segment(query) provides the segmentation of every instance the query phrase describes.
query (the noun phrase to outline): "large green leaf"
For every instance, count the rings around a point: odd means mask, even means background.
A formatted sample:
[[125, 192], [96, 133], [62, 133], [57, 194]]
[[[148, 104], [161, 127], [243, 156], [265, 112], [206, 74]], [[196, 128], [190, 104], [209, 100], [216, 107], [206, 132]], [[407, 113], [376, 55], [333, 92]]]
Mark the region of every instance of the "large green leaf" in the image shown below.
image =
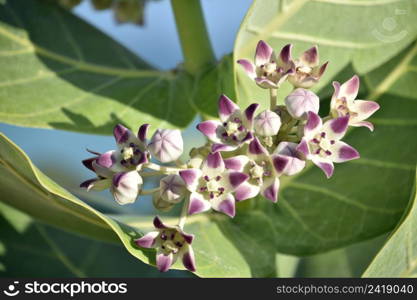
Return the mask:
[[[106, 215], [86, 204], [59, 186], [37, 169], [20, 149], [2, 134], [0, 134], [0, 189], [1, 193], [0, 200], [40, 220], [62, 228], [106, 241], [121, 242], [130, 253], [145, 263], [154, 264], [155, 251], [139, 249], [134, 245], [133, 240], [141, 236], [145, 232], [152, 230], [152, 217], [113, 215]], [[228, 222], [228, 217], [213, 215], [199, 215], [189, 218], [185, 230], [196, 235], [194, 246], [197, 263], [197, 275], [204, 277], [232, 277], [273, 276], [275, 272], [275, 250], [271, 242], [269, 230], [257, 234], [257, 229], [251, 226], [255, 223], [264, 229], [270, 226], [264, 216], [255, 214], [238, 218], [236, 224]], [[173, 223], [175, 219], [163, 218], [168, 223]], [[178, 262], [174, 268], [184, 269]]]
[[175, 271], [162, 274], [155, 269], [142, 263], [127, 253], [121, 245], [111, 244], [89, 239], [60, 230], [34, 221], [28, 216], [0, 202], [0, 277], [144, 277], [179, 276], [183, 277], [192, 275], [188, 272]]
[[405, 215], [403, 221], [392, 234], [384, 246], [364, 273], [362, 277], [417, 277], [417, 199], [416, 186], [413, 188], [414, 194], [410, 201], [409, 209]]
[[[291, 43], [295, 45], [294, 52], [296, 56], [316, 43], [319, 47], [321, 60], [330, 62], [329, 66], [317, 89], [321, 88], [351, 62], [356, 72], [363, 74], [384, 63], [413, 41], [417, 34], [417, 24], [414, 20], [417, 16], [417, 2], [406, 0], [270, 0], [255, 0], [241, 26], [235, 43], [234, 54], [235, 61], [240, 58], [253, 58], [256, 45], [260, 39], [266, 40], [278, 51], [286, 44]], [[238, 100], [244, 104], [267, 97], [267, 91], [256, 88], [254, 83], [246, 76], [239, 66], [234, 67], [238, 69], [236, 75]], [[289, 89], [289, 85], [284, 85], [280, 94], [284, 96]]]
[[[414, 137], [417, 127], [415, 116], [417, 112], [417, 87], [415, 83], [417, 79], [416, 64], [417, 43], [414, 43], [382, 66], [363, 76], [360, 98], [376, 100], [382, 107], [371, 120], [376, 127], [373, 133], [364, 128], [352, 129], [345, 138], [346, 142], [358, 149], [362, 157], [354, 161], [336, 165], [335, 173], [331, 179], [327, 180], [320, 170], [309, 164], [301, 174], [291, 177], [281, 177], [280, 200], [276, 206], [261, 198], [257, 203], [257, 213], [262, 215], [270, 224], [271, 229], [270, 234], [278, 252], [290, 254], [303, 255], [318, 253], [341, 247], [378, 236], [393, 229], [402, 215], [410, 195], [410, 190], [413, 183], [413, 172], [417, 158], [417, 141]], [[346, 80], [352, 75], [342, 71], [335, 79]], [[322, 101], [323, 110], [328, 111], [329, 98]], [[323, 90], [323, 95], [329, 95], [328, 90]]]
[[0, 77], [0, 121], [25, 126], [63, 129], [104, 134], [110, 134], [113, 124], [120, 122], [134, 128], [145, 122], [156, 126], [175, 127], [186, 127], [195, 116], [195, 110], [190, 105], [193, 80], [183, 72], [157, 71], [127, 50], [93, 27], [57, 5], [47, 1], [25, 0], [14, 0], [0, 6], [0, 63], [2, 70]]

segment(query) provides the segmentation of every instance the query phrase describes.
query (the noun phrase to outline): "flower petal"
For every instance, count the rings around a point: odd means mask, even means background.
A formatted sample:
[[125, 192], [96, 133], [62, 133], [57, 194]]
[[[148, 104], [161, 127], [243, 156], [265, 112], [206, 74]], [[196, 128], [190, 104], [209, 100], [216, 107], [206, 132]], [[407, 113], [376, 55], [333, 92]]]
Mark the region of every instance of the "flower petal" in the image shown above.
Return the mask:
[[135, 169], [134, 171], [117, 173], [113, 176], [112, 183], [111, 191], [115, 199], [118, 203], [122, 205], [135, 202], [135, 201], [138, 196], [141, 186], [143, 182], [141, 177]]
[[230, 99], [225, 95], [221, 95], [218, 101], [218, 104], [219, 116], [222, 122], [225, 122], [235, 111], [239, 110], [239, 107]]
[[305, 123], [304, 131], [304, 135], [308, 138], [310, 138], [316, 134], [318, 130], [322, 127], [322, 121], [318, 114], [315, 113], [311, 111], [307, 112], [308, 118], [306, 125]]
[[255, 58], [255, 65], [258, 66], [262, 65], [270, 61], [271, 57], [273, 54], [273, 50], [265, 41], [261, 40], [260, 40], [257, 45], [256, 49]]
[[264, 148], [256, 136], [249, 144], [248, 150], [249, 154], [253, 155], [254, 156], [264, 155], [268, 155], [268, 151]]
[[196, 271], [195, 260], [194, 252], [192, 247], [190, 245], [185, 253], [183, 253], [182, 260], [183, 264], [185, 268], [192, 272], [194, 272]]
[[215, 143], [219, 143], [222, 141], [221, 140], [218, 133], [220, 128], [222, 127], [222, 123], [218, 121], [212, 120], [208, 120], [210, 121], [205, 121], [200, 123], [197, 125], [197, 129], [201, 132], [211, 141]]
[[305, 158], [309, 156], [310, 155], [310, 151], [306, 140], [304, 137], [297, 146], [296, 149], [296, 151], [303, 155]]
[[329, 178], [333, 175], [334, 167], [334, 166], [331, 160], [329, 159], [325, 159], [318, 156], [313, 156], [312, 158], [312, 162], [321, 169], [322, 169], [325, 174], [327, 178]]
[[273, 158], [274, 160], [275, 155], [282, 156], [286, 157], [288, 160], [288, 162], [284, 170], [283, 169], [283, 174], [290, 176], [291, 176], [300, 172], [305, 166], [305, 161], [301, 159], [297, 150], [298, 145], [296, 143], [286, 142], [281, 142], [278, 146], [276, 150], [274, 152]]
[[340, 97], [346, 97], [347, 101], [356, 99], [357, 94], [358, 94], [360, 82], [359, 78], [356, 74], [354, 76], [340, 86], [339, 98]]
[[201, 194], [197, 193], [191, 193], [189, 200], [188, 214], [191, 215], [207, 211], [211, 208], [211, 205], [209, 201], [205, 200]]
[[216, 143], [212, 145], [211, 150], [213, 153], [218, 152], [228, 152], [236, 150], [241, 145], [229, 145], [220, 143]]
[[271, 177], [264, 181], [264, 182], [261, 188], [261, 195], [268, 199], [274, 203], [278, 201], [278, 195], [280, 183], [278, 178], [274, 177]]
[[340, 140], [345, 134], [348, 127], [349, 120], [349, 116], [342, 116], [344, 117], [340, 117], [326, 121], [323, 126], [322, 130], [326, 133], [326, 137], [327, 139], [336, 140]]
[[291, 44], [286, 44], [282, 49], [280, 53], [280, 58], [281, 60], [284, 64], [285, 65], [289, 64], [292, 59], [291, 53], [293, 45]]
[[156, 238], [158, 237], [159, 233], [158, 231], [154, 231], [146, 234], [142, 237], [134, 241], [137, 246], [144, 248], [153, 248], [154, 244], [155, 246]]
[[256, 84], [261, 87], [266, 89], [277, 88], [278, 86], [277, 84], [270, 80], [264, 77], [256, 77], [255, 80]]
[[93, 163], [97, 158], [98, 157], [93, 157], [91, 158], [87, 158], [89, 159], [82, 160], [82, 164], [87, 168], [94, 172], [95, 172], [94, 168], [93, 167]]
[[150, 126], [149, 124], [144, 124], [141, 126], [140, 127], [138, 131], [138, 137], [141, 142], [145, 143], [146, 141], [148, 130]]
[[255, 112], [259, 106], [259, 104], [255, 103], [254, 103], [250, 105], [245, 109], [244, 114], [245, 117], [247, 122], [250, 123], [247, 125], [250, 125], [252, 123]]
[[225, 169], [225, 167], [224, 162], [220, 153], [221, 152], [214, 152], [216, 153], [212, 153], [208, 154], [202, 165], [202, 171], [203, 175], [208, 175], [206, 176], [212, 177], [216, 175], [217, 174], [222, 173]]
[[153, 224], [155, 228], [160, 229], [165, 229], [170, 227], [168, 226], [166, 226], [158, 216], [155, 216], [153, 220]]
[[198, 169], [189, 169], [185, 170], [179, 171], [179, 174], [184, 181], [189, 191], [195, 191], [198, 185], [199, 180], [202, 175], [202, 171]]
[[242, 201], [248, 199], [253, 198], [258, 195], [260, 191], [260, 187], [256, 185], [250, 184], [248, 181], [244, 182], [238, 187], [237, 188], [234, 193], [235, 193], [235, 197], [236, 201]]
[[370, 122], [366, 121], [359, 121], [361, 122], [356, 122], [348, 125], [355, 127], [366, 127], [371, 131], [375, 130], [374, 129], [374, 125]]
[[360, 156], [357, 150], [345, 143], [340, 141], [338, 141], [332, 146], [331, 150], [332, 154], [331, 157], [332, 161], [336, 162], [337, 163], [343, 162], [355, 159], [358, 159]]
[[235, 189], [241, 184], [246, 181], [249, 177], [247, 174], [240, 172], [232, 171], [234, 172], [229, 172], [228, 175], [229, 182], [233, 190]]
[[222, 212], [229, 216], [233, 218], [235, 215], [235, 200], [233, 196], [234, 195], [229, 194], [222, 197], [218, 197], [211, 201], [213, 209], [217, 211]]
[[244, 59], [241, 59], [237, 61], [243, 68], [247, 75], [252, 79], [253, 79], [256, 77], [256, 73], [254, 64], [248, 60]]
[[166, 255], [163, 253], [158, 251], [156, 257], [156, 263], [157, 267], [160, 272], [164, 272], [168, 271], [173, 263], [173, 254], [171, 253], [167, 255]]
[[272, 157], [273, 165], [275, 170], [278, 174], [282, 174], [286, 168], [289, 163], [289, 158], [285, 156], [281, 155], [273, 155]]
[[359, 100], [355, 100], [352, 105], [352, 110], [358, 113], [358, 117], [351, 117], [350, 121], [354, 121], [355, 124], [358, 121], [362, 121], [368, 118], [380, 108], [379, 104], [377, 102], [371, 101]]
[[240, 155], [226, 159], [224, 159], [225, 167], [226, 169], [231, 170], [242, 172], [245, 166], [249, 161], [249, 159], [247, 156], [243, 155]]
[[318, 66], [319, 62], [319, 57], [318, 48], [317, 46], [313, 46], [313, 47], [307, 50], [301, 55], [300, 60], [303, 64], [307, 66], [312, 67]]

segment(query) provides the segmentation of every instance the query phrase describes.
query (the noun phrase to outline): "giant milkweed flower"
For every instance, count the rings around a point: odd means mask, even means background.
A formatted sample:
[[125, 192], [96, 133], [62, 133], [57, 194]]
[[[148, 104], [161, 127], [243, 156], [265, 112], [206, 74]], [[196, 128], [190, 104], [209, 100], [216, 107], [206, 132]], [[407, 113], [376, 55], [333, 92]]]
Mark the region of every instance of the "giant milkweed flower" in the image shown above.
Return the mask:
[[190, 271], [195, 272], [196, 270], [194, 253], [191, 245], [194, 238], [194, 235], [185, 232], [177, 226], [170, 226], [166, 225], [156, 216], [153, 221], [154, 226], [157, 230], [148, 233], [142, 237], [135, 240], [136, 245], [143, 248], [156, 248], [156, 265], [159, 271], [164, 272], [168, 271], [172, 265], [176, 262], [177, 259], [181, 259], [184, 267]]
[[349, 116], [340, 117], [335, 119], [328, 120], [324, 124], [319, 116], [312, 112], [308, 112], [308, 120], [304, 128], [304, 136], [297, 148], [298, 151], [304, 155], [306, 159], [311, 160], [316, 165], [323, 170], [328, 179], [332, 176], [334, 169], [333, 163], [339, 163], [359, 158], [359, 154], [357, 150], [344, 142], [340, 141], [344, 136], [348, 127]]
[[209, 140], [213, 142], [212, 149], [213, 152], [222, 151], [231, 151], [235, 150], [241, 146], [246, 142], [251, 140], [253, 137], [252, 128], [253, 130], [253, 120], [254, 114], [259, 104], [252, 104], [247, 107], [245, 111], [242, 112], [238, 106], [225, 95], [221, 95], [218, 102], [219, 115], [220, 121], [212, 120], [202, 122], [197, 125], [197, 129], [203, 133]]
[[232, 193], [245, 181], [248, 179], [248, 175], [241, 172], [231, 171], [226, 171], [225, 164], [219, 151], [208, 155], [203, 162], [201, 169], [188, 169], [179, 171], [179, 174], [184, 181], [190, 193], [189, 200], [188, 214], [190, 215], [206, 211], [212, 208], [217, 211], [222, 212], [231, 217], [235, 217], [235, 199]]
[[359, 127], [363, 126], [373, 131], [374, 127], [372, 123], [364, 121], [377, 111], [380, 107], [375, 101], [355, 100], [359, 90], [359, 76], [355, 75], [343, 84], [336, 81], [333, 82], [334, 92], [331, 101], [330, 108], [330, 112], [333, 117], [348, 116], [349, 118], [349, 125], [352, 126]]

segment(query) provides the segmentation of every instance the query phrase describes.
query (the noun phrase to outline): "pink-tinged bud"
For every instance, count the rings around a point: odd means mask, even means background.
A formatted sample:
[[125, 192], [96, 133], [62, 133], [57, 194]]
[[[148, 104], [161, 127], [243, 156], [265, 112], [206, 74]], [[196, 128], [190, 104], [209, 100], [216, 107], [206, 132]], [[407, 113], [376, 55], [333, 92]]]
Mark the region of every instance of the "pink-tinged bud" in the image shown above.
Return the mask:
[[165, 177], [160, 180], [160, 196], [164, 201], [175, 204], [180, 202], [184, 196], [186, 192], [186, 189], [185, 184], [182, 178], [178, 175], [176, 175], [172, 174]]
[[281, 124], [281, 119], [276, 113], [269, 110], [266, 110], [262, 112], [255, 118], [254, 123], [254, 128], [257, 135], [262, 136], [272, 136], [277, 134], [280, 128]]
[[137, 171], [130, 171], [128, 172], [124, 172], [118, 173], [113, 176], [112, 181], [111, 191], [115, 199], [118, 203], [122, 205], [131, 203], [135, 202], [136, 198], [137, 198], [142, 186], [143, 182], [142, 178]]
[[316, 113], [318, 113], [319, 109], [319, 100], [318, 96], [314, 93], [308, 90], [301, 88], [295, 90], [285, 98], [286, 107], [291, 116], [296, 119], [306, 119], [309, 111]]
[[180, 130], [158, 129], [154, 134], [148, 146], [148, 148], [152, 155], [160, 161], [164, 163], [170, 162], [174, 161], [180, 157], [183, 151], [183, 140], [181, 135]]

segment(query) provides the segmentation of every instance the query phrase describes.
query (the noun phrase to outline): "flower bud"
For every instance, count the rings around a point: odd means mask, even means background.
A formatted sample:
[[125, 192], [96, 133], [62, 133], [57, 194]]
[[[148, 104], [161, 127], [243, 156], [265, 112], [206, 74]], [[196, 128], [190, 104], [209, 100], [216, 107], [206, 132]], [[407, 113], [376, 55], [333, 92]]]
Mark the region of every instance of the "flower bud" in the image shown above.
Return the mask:
[[291, 116], [296, 119], [305, 119], [307, 116], [307, 112], [311, 111], [318, 114], [319, 108], [319, 100], [318, 96], [314, 93], [308, 90], [301, 88], [295, 90], [285, 98], [286, 107]]
[[254, 123], [255, 133], [261, 136], [272, 136], [277, 134], [280, 128], [281, 124], [281, 119], [276, 113], [269, 110], [266, 110], [262, 112], [255, 118]]
[[173, 174], [165, 177], [160, 180], [160, 197], [165, 201], [171, 203], [179, 203], [182, 199], [183, 198], [186, 191], [185, 186], [185, 184], [182, 178], [178, 175]]
[[153, 204], [156, 209], [161, 211], [166, 212], [171, 210], [175, 204], [166, 201], [161, 197], [159, 192], [157, 192], [153, 194]]
[[148, 146], [148, 148], [152, 155], [156, 158], [161, 162], [165, 163], [174, 161], [180, 157], [183, 151], [183, 140], [181, 135], [180, 130], [158, 129], [154, 134]]

